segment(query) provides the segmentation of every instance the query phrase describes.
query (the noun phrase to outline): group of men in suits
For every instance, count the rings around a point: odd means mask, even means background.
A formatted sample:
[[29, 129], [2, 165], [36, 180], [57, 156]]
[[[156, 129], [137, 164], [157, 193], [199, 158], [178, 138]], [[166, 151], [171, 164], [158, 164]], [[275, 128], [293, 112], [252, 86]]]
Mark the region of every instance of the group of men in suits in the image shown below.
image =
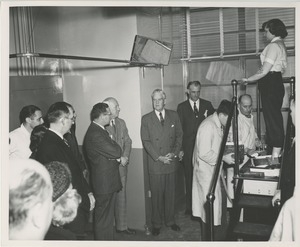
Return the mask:
[[[91, 123], [86, 133], [83, 144], [83, 152], [90, 169], [90, 186], [87, 181], [86, 168], [77, 149], [72, 148], [74, 143], [78, 146], [73, 127], [75, 123], [76, 116], [74, 108], [66, 102], [57, 102], [50, 106], [46, 117], [49, 127], [46, 132], [35, 155], [35, 159], [43, 164], [53, 161], [60, 161], [68, 164], [72, 174], [72, 184], [82, 198], [75, 220], [64, 227], [79, 235], [84, 233], [89, 219], [90, 211], [94, 210], [94, 236], [96, 240], [114, 240], [114, 221], [117, 233], [135, 234], [135, 230], [128, 228], [127, 224], [126, 201], [126, 193], [127, 171], [132, 142], [129, 136], [125, 121], [119, 118], [120, 107], [116, 99], [109, 97], [102, 102], [94, 105], [90, 113]], [[152, 206], [152, 235], [159, 235], [163, 222], [174, 231], [180, 231], [180, 227], [175, 223], [175, 186], [176, 172], [179, 166], [179, 162], [183, 159], [186, 181], [186, 192], [187, 196], [186, 213], [191, 215], [192, 165], [192, 155], [197, 129], [203, 119], [212, 114], [214, 110], [210, 102], [199, 98], [201, 85], [197, 80], [188, 84], [189, 99], [178, 105], [178, 112], [165, 109], [166, 95], [162, 89], [156, 89], [152, 94], [153, 111], [143, 116], [141, 124], [141, 139], [148, 156], [148, 167], [150, 183]]]
[[[87, 238], [86, 231], [90, 217], [90, 213], [94, 208], [94, 240], [113, 240], [113, 228], [115, 223], [117, 233], [130, 234], [135, 234], [135, 230], [127, 228], [126, 195], [127, 169], [132, 144], [125, 121], [119, 118], [120, 107], [116, 99], [111, 97], [104, 100], [107, 103], [99, 103], [94, 106], [91, 112], [91, 123], [86, 134], [83, 145], [83, 149], [87, 164], [79, 151], [74, 129], [75, 125], [76, 114], [73, 106], [65, 102], [56, 102], [50, 106], [45, 118], [47, 127], [43, 136], [35, 153], [34, 158], [42, 164], [46, 164], [53, 161], [58, 161], [68, 164], [72, 175], [72, 187], [77, 190], [82, 199], [78, 209], [76, 218], [70, 223], [63, 227], [73, 232], [79, 240]], [[34, 107], [24, 118], [24, 123], [25, 127], [37, 119], [42, 119], [40, 108]], [[25, 146], [29, 150], [30, 138], [30, 132], [28, 136], [29, 141]], [[92, 169], [87, 173], [87, 166]], [[38, 120], [41, 125], [43, 120]], [[91, 176], [87, 176], [89, 172]]]

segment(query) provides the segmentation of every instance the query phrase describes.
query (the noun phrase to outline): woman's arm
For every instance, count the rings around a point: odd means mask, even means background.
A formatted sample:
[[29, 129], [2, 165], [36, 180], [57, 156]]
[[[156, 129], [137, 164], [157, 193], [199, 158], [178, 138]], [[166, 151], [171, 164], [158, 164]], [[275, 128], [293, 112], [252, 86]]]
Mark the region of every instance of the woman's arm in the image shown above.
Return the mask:
[[256, 73], [256, 74], [253, 75], [247, 78], [243, 78], [242, 81], [245, 82], [249, 82], [256, 81], [262, 78], [267, 75], [270, 71], [273, 65], [270, 63], [265, 61], [262, 66]]

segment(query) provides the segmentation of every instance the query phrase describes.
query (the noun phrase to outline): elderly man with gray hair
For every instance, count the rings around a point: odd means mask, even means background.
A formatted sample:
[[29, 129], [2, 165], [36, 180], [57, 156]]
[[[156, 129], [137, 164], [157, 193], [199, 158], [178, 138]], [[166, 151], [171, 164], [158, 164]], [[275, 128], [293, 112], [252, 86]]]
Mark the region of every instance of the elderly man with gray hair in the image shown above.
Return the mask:
[[108, 97], [103, 101], [108, 105], [111, 112], [111, 117], [110, 124], [106, 126], [106, 129], [121, 148], [122, 150], [122, 155], [120, 159], [119, 170], [122, 185], [122, 189], [118, 192], [116, 196], [115, 213], [116, 232], [131, 235], [137, 232], [133, 229], [128, 228], [127, 221], [127, 203], [126, 190], [128, 167], [131, 150], [132, 145], [132, 141], [128, 133], [128, 130], [125, 121], [119, 117], [120, 109], [118, 101], [112, 97]]

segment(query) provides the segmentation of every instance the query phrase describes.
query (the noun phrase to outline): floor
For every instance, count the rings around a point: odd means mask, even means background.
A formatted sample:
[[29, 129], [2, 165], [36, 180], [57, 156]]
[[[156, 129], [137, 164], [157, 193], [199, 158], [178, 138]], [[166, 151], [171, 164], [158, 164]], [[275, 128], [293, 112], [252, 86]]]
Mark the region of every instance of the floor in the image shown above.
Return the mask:
[[[197, 219], [193, 218], [189, 215], [185, 215], [185, 204], [180, 204], [182, 205], [177, 206], [177, 212], [175, 222], [180, 226], [181, 230], [176, 232], [165, 226], [161, 228], [160, 234], [157, 236], [153, 236], [150, 231], [146, 232], [146, 230], [136, 230], [136, 235], [129, 235], [122, 233], [115, 233], [114, 237], [116, 241], [201, 241], [201, 229], [200, 223]], [[82, 240], [93, 240], [92, 232], [90, 232], [89, 236]]]
[[150, 232], [149, 236], [145, 231], [139, 231], [134, 235], [129, 235], [117, 233], [115, 235], [115, 240], [118, 241], [201, 241], [201, 232], [200, 223], [194, 219], [192, 220], [190, 216], [184, 214], [184, 210], [181, 211], [176, 214], [176, 223], [180, 226], [181, 230], [177, 232], [171, 230], [170, 228], [166, 227], [161, 228], [160, 234], [157, 236], [153, 236]]

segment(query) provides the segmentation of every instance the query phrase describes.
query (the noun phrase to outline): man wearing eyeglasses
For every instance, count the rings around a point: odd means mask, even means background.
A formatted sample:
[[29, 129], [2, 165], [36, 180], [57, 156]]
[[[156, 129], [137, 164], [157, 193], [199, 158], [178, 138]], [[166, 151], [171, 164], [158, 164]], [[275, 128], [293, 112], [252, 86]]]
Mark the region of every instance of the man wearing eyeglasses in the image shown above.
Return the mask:
[[46, 132], [36, 154], [36, 160], [44, 164], [54, 161], [60, 161], [68, 164], [72, 175], [72, 183], [74, 187], [82, 197], [82, 201], [78, 208], [77, 215], [74, 221], [64, 226], [66, 228], [74, 232], [81, 240], [88, 222], [89, 211], [90, 211], [94, 208], [95, 200], [87, 181], [86, 181], [80, 168], [79, 162], [76, 158], [64, 136], [70, 129], [75, 119], [71, 104], [64, 102], [57, 102], [51, 105], [47, 113], [47, 120], [49, 125], [49, 129]]

